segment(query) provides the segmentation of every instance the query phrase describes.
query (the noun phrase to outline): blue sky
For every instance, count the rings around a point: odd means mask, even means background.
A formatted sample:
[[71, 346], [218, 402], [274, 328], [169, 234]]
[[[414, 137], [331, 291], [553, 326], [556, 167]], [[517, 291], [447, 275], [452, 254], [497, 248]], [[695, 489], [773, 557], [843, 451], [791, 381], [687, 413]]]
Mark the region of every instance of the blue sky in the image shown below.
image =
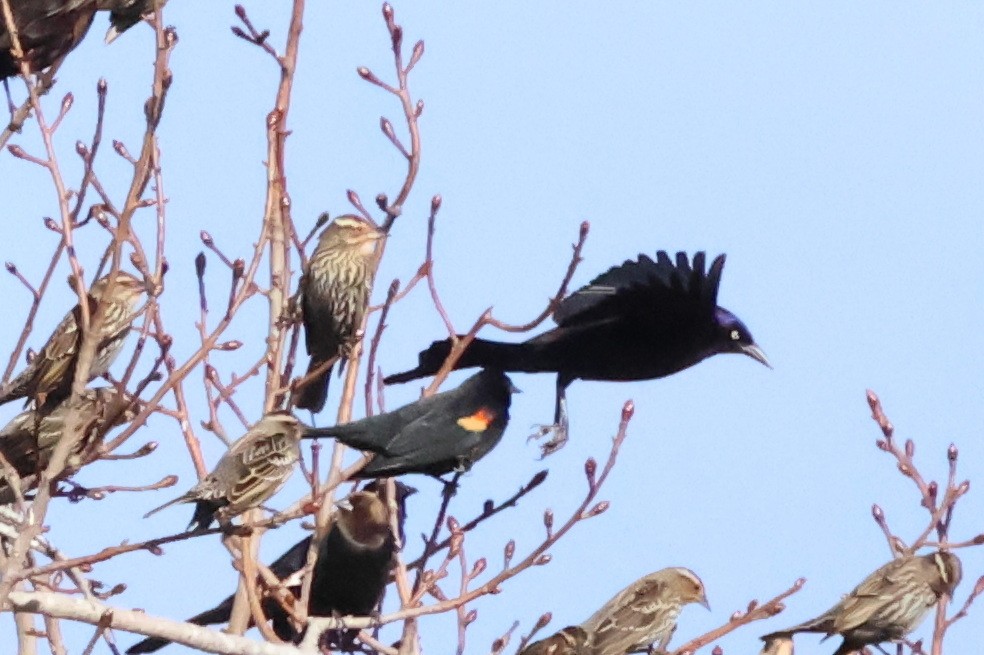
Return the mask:
[[[498, 318], [520, 324], [539, 313], [561, 279], [581, 220], [592, 226], [575, 285], [628, 258], [662, 249], [729, 254], [718, 301], [745, 321], [776, 368], [771, 372], [746, 358], [722, 355], [669, 379], [634, 383], [575, 382], [569, 391], [572, 432], [568, 447], [541, 463], [527, 433], [553, 416], [553, 377], [518, 375], [512, 422], [500, 446], [468, 474], [450, 512], [463, 521], [474, 516], [486, 498], [504, 499], [544, 466], [551, 474], [541, 489], [467, 539], [468, 557], [488, 556], [494, 570], [510, 537], [522, 554], [540, 542], [544, 508], [564, 518], [581, 502], [584, 458], [605, 459], [623, 402], [633, 398], [637, 410], [615, 472], [600, 496], [613, 503], [606, 514], [579, 526], [553, 549], [553, 563], [531, 570], [475, 604], [480, 619], [469, 629], [468, 652], [482, 652], [517, 619], [525, 633], [543, 611], [554, 612], [553, 629], [581, 621], [632, 579], [665, 566], [687, 566], [703, 577], [714, 612], [686, 609], [674, 645], [718, 625], [753, 598], [771, 598], [803, 575], [809, 581], [780, 617], [737, 631], [719, 642], [727, 653], [758, 652], [758, 635], [817, 615], [890, 556], [869, 508], [879, 502], [899, 535], [912, 540], [928, 520], [912, 485], [877, 448], [864, 392], [876, 389], [901, 438], [914, 438], [923, 474], [942, 479], [950, 442], [960, 446], [961, 475], [973, 483], [954, 520], [953, 538], [962, 540], [984, 531], [984, 503], [976, 487], [984, 470], [982, 383], [984, 156], [984, 8], [975, 3], [668, 3], [516, 2], [400, 3], [395, 8], [409, 43], [424, 38], [427, 52], [410, 79], [414, 95], [424, 100], [422, 169], [413, 193], [392, 233], [374, 297], [381, 299], [390, 280], [411, 278], [422, 259], [429, 198], [441, 193], [435, 272], [443, 300], [458, 329], [465, 329], [491, 304]], [[197, 348], [194, 259], [204, 228], [228, 256], [248, 256], [258, 232], [264, 198], [264, 117], [272, 106], [277, 72], [265, 54], [231, 36], [232, 4], [173, 1], [164, 13], [181, 37], [171, 62], [175, 78], [161, 130], [171, 270], [162, 302], [179, 361]], [[368, 207], [379, 191], [395, 196], [405, 165], [377, 128], [381, 114], [400, 126], [396, 100], [357, 78], [358, 65], [392, 80], [392, 61], [378, 3], [308, 3], [291, 118], [287, 165], [294, 220], [305, 234], [321, 211], [346, 213], [345, 189], [355, 189]], [[56, 139], [68, 179], [80, 177], [74, 142], [91, 136], [95, 82], [105, 76], [110, 88], [106, 133], [137, 151], [153, 56], [152, 32], [142, 25], [107, 47], [100, 42], [106, 19], [100, 15], [89, 38], [70, 58], [46, 107], [54, 115], [61, 93], [72, 90], [76, 103]], [[217, 538], [169, 545], [161, 559], [139, 552], [96, 567], [95, 578], [129, 585], [117, 603], [177, 619], [196, 612], [230, 592], [235, 575]], [[185, 525], [191, 509], [173, 509], [143, 521], [139, 516], [172, 495], [171, 490], [72, 505], [58, 503], [51, 512], [52, 540], [72, 555], [175, 531]], [[3, 217], [30, 240], [0, 242], [0, 255], [36, 280], [55, 241], [38, 219], [58, 211], [44, 172], [0, 154]], [[139, 464], [108, 463], [83, 472], [84, 484], [144, 484], [176, 472], [183, 490], [195, 476], [175, 424], [158, 418], [131, 444], [157, 439], [159, 451]], [[405, 369], [444, 328], [422, 287], [393, 309], [379, 362], [387, 373]], [[260, 300], [247, 307], [227, 333], [250, 347], [213, 359], [225, 376], [248, 368], [260, 351], [266, 307]], [[0, 329], [1, 343], [15, 343], [29, 298], [12, 277], [0, 279], [11, 317]], [[410, 479], [417, 487], [408, 534], [427, 532], [439, 499], [436, 483]], [[250, 18], [283, 43], [288, 2], [248, 2]], [[947, 652], [972, 652], [984, 637], [980, 607], [952, 629]], [[423, 622], [424, 650], [444, 653], [453, 648], [454, 618], [448, 614]], [[97, 166], [111, 193], [122, 200], [129, 168], [106, 147]], [[61, 284], [44, 307], [31, 343], [37, 348], [71, 300]], [[984, 550], [965, 550], [962, 600], [984, 570]], [[294, 525], [264, 538], [267, 561], [302, 536]], [[214, 304], [224, 298], [228, 276], [211, 256], [208, 281]], [[198, 419], [207, 417], [196, 372], [185, 386]], [[388, 407], [416, 398], [415, 384], [387, 390]], [[260, 386], [247, 384], [238, 398], [258, 418]], [[798, 655], [831, 652], [809, 634], [797, 640]], [[198, 428], [210, 464], [222, 453], [219, 441]], [[303, 491], [299, 475], [273, 504], [283, 507]], [[13, 141], [41, 153], [32, 126]]]

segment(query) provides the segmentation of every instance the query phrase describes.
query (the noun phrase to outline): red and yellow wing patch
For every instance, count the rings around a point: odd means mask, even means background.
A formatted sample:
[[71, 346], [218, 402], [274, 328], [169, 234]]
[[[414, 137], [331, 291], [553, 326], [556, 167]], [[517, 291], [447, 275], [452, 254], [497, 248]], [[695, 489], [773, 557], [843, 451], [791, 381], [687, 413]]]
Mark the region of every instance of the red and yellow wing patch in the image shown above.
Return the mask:
[[482, 432], [486, 430], [496, 417], [496, 414], [488, 408], [482, 407], [471, 415], [463, 417], [457, 420], [457, 424], [465, 430], [473, 432]]

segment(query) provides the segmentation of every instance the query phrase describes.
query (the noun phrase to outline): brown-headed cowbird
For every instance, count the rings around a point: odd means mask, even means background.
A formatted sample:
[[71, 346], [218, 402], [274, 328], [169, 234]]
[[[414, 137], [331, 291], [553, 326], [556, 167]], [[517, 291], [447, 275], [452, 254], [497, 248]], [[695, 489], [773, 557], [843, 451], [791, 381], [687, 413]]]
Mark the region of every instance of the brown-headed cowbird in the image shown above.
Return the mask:
[[[20, 476], [22, 493], [36, 488], [38, 473], [47, 467], [51, 453], [61, 438], [68, 416], [74, 409], [81, 438], [75, 444], [61, 475], [72, 475], [93, 458], [106, 433], [112, 428], [130, 420], [135, 416], [136, 409], [133, 399], [120, 393], [112, 386], [85, 390], [75, 405], [66, 400], [52, 408], [33, 409], [20, 413], [0, 431], [0, 451]], [[0, 471], [0, 502], [10, 502], [9, 485], [2, 471]]]
[[957, 556], [950, 552], [939, 551], [922, 556], [906, 555], [884, 565], [871, 574], [838, 603], [817, 618], [762, 637], [766, 641], [800, 632], [824, 633], [824, 639], [839, 633], [843, 638], [843, 642], [833, 655], [846, 655], [860, 650], [866, 646], [901, 640], [919, 625], [941, 596], [952, 594], [962, 575], [962, 566]]
[[[389, 516], [384, 496], [385, 485], [373, 482], [361, 491], [355, 492], [338, 504], [331, 530], [321, 545], [314, 567], [308, 609], [309, 616], [368, 616], [376, 609], [389, 578], [396, 544], [390, 529]], [[292, 578], [290, 588], [295, 597], [300, 597], [301, 581], [292, 577], [306, 566], [311, 537], [307, 537], [296, 544], [270, 565], [270, 570], [281, 580]], [[295, 642], [301, 637], [281, 605], [273, 598], [266, 596], [260, 601], [265, 615], [271, 619], [275, 633], [284, 641]], [[216, 606], [187, 620], [198, 625], [211, 625], [229, 622], [234, 596], [230, 596]], [[148, 638], [127, 649], [128, 655], [151, 653], [171, 642], [162, 639]], [[405, 517], [405, 498], [416, 490], [396, 482], [398, 524], [401, 528]], [[329, 639], [337, 643], [347, 635], [330, 635]]]
[[437, 477], [445, 473], [465, 471], [498, 444], [508, 423], [511, 394], [517, 390], [506, 375], [500, 371], [484, 369], [455, 389], [413, 402], [396, 410], [349, 423], [323, 428], [306, 428], [304, 438], [332, 437], [352, 447], [375, 453], [373, 459], [353, 476], [357, 478], [389, 477], [418, 472]]
[[621, 591], [581, 625], [588, 635], [592, 655], [624, 655], [631, 652], [648, 650], [655, 642], [657, 650], [665, 650], [676, 627], [677, 618], [683, 606], [690, 603], [698, 603], [709, 609], [703, 584], [699, 577], [687, 568], [671, 567], [644, 576]]
[[301, 434], [301, 424], [290, 413], [273, 412], [266, 415], [228, 449], [211, 472], [183, 495], [148, 512], [144, 518], [174, 504], [196, 502], [196, 508], [188, 530], [208, 528], [216, 518], [228, 519], [259, 506], [273, 495], [286, 483], [300, 457], [299, 441]]
[[532, 643], [527, 646], [521, 651], [519, 655], [591, 655], [588, 633], [581, 626], [567, 626], [549, 637]]
[[[0, 404], [27, 397], [35, 399], [38, 406], [48, 403], [58, 403], [70, 394], [83, 336], [81, 325], [82, 308], [77, 304], [61, 321], [40, 351], [24, 370], [0, 391]], [[95, 329], [96, 349], [89, 371], [90, 380], [105, 374], [121, 350], [134, 318], [136, 308], [146, 292], [145, 283], [128, 273], [120, 271], [115, 277], [106, 276], [96, 281], [89, 290], [87, 303], [91, 328]]]
[[[768, 361], [744, 324], [732, 313], [717, 305], [717, 294], [726, 256], [720, 254], [705, 271], [705, 253], [697, 252], [691, 262], [685, 253], [677, 253], [675, 261], [664, 251], [659, 251], [655, 261], [644, 255], [611, 269], [563, 300], [553, 314], [557, 327], [519, 344], [474, 339], [455, 364], [455, 369], [484, 366], [513, 372], [557, 372], [554, 439], [544, 447], [545, 453], [558, 449], [567, 439], [566, 387], [575, 380], [626, 381], [660, 378], [676, 373], [718, 353], [742, 353], [768, 366]], [[437, 373], [450, 353], [451, 342], [447, 339], [435, 342], [419, 354], [418, 368], [384, 378], [387, 384], [405, 382]]]
[[[300, 296], [307, 351], [310, 356], [309, 374], [334, 357], [339, 357], [340, 371], [361, 337], [360, 332], [369, 300], [373, 279], [373, 261], [377, 241], [385, 236], [384, 232], [365, 219], [352, 215], [344, 215], [333, 220], [321, 233], [316, 247], [306, 267], [300, 283]], [[316, 413], [321, 411], [325, 404], [331, 371], [330, 366], [326, 371], [300, 388], [296, 406]]]

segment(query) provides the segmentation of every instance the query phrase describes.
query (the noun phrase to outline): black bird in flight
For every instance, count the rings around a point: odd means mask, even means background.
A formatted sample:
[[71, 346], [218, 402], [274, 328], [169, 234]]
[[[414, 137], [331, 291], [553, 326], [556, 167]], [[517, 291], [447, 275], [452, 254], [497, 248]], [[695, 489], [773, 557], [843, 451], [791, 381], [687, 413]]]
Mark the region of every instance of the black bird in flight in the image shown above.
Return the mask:
[[[314, 568], [307, 615], [320, 617], [341, 616], [368, 616], [376, 609], [389, 578], [397, 542], [391, 532], [384, 485], [372, 481], [361, 491], [355, 492], [339, 503], [331, 529], [320, 547]], [[300, 598], [301, 580], [297, 574], [305, 567], [311, 540], [310, 535], [293, 546], [270, 565], [270, 570], [288, 587], [295, 597]], [[293, 626], [287, 613], [276, 599], [266, 596], [260, 601], [263, 612], [271, 620], [275, 634], [284, 641], [297, 642], [303, 637]], [[216, 606], [189, 619], [190, 623], [203, 626], [227, 623], [230, 619], [234, 596], [230, 595]], [[170, 643], [166, 639], [148, 638], [132, 646], [126, 651], [128, 655], [137, 655], [154, 652]], [[397, 523], [401, 532], [405, 517], [405, 499], [417, 490], [396, 481]], [[350, 644], [355, 631], [344, 631], [351, 634], [332, 634], [327, 638], [334, 643]]]
[[[718, 289], [726, 255], [719, 255], [705, 271], [705, 252], [696, 252], [691, 263], [686, 253], [679, 252], [674, 260], [663, 250], [654, 260], [645, 255], [612, 268], [563, 300], [552, 315], [558, 327], [520, 343], [504, 343], [475, 338], [453, 368], [485, 366], [508, 371], [557, 373], [554, 439], [544, 446], [545, 455], [565, 444], [567, 436], [566, 388], [575, 380], [626, 381], [661, 378], [676, 373], [718, 353], [741, 353], [771, 367], [746, 326], [733, 313], [717, 305]], [[434, 342], [420, 354], [417, 368], [385, 377], [385, 384], [401, 383], [437, 373], [452, 349], [450, 339]]]
[[497, 370], [483, 369], [455, 389], [416, 401], [391, 412], [328, 428], [306, 428], [303, 438], [333, 437], [349, 446], [374, 453], [373, 459], [353, 477], [358, 478], [392, 477], [410, 473], [421, 473], [437, 477], [445, 473], [466, 471], [499, 443], [508, 422], [511, 394], [518, 391], [505, 374]]

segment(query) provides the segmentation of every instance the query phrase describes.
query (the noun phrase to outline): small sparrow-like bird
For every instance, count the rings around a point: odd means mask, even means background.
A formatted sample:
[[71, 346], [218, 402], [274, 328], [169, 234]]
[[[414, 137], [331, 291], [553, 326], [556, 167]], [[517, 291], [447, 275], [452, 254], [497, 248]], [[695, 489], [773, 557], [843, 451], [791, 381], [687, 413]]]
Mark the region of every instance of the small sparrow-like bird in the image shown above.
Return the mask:
[[435, 476], [454, 471], [465, 471], [498, 444], [508, 423], [511, 394], [517, 391], [507, 376], [499, 371], [485, 369], [466, 380], [458, 388], [416, 401], [391, 412], [328, 428], [307, 428], [303, 438], [332, 437], [352, 447], [375, 453], [373, 459], [353, 477], [359, 478], [391, 477], [411, 473], [420, 473]]
[[704, 587], [700, 578], [687, 568], [673, 567], [654, 572], [639, 579], [621, 591], [581, 625], [588, 635], [592, 655], [624, 655], [631, 652], [648, 650], [652, 644], [656, 643], [656, 650], [665, 650], [676, 628], [677, 619], [683, 606], [692, 603], [698, 603], [709, 609]]
[[[62, 476], [72, 475], [91, 460], [105, 435], [110, 429], [134, 418], [137, 409], [132, 398], [121, 394], [113, 387], [87, 388], [74, 407], [66, 400], [52, 408], [31, 409], [16, 416], [0, 432], [0, 451], [20, 476], [22, 493], [36, 488], [36, 475], [48, 466], [50, 455], [61, 438], [70, 412], [75, 411], [77, 419], [77, 429], [81, 435], [67, 461]], [[9, 487], [4, 472], [0, 469], [0, 502], [9, 502], [13, 498], [7, 498]], [[23, 483], [30, 478], [28, 485]]]
[[183, 495], [148, 512], [144, 518], [174, 504], [196, 502], [196, 508], [188, 530], [207, 529], [216, 518], [229, 519], [260, 505], [275, 494], [287, 481], [300, 457], [299, 441], [302, 429], [296, 418], [286, 412], [273, 412], [266, 415], [228, 449], [211, 472]]
[[[371, 482], [361, 491], [355, 492], [339, 503], [330, 532], [322, 543], [314, 567], [308, 610], [309, 616], [368, 616], [376, 609], [389, 578], [396, 544], [390, 529], [389, 515], [384, 496], [384, 485]], [[270, 565], [270, 569], [281, 581], [286, 583], [296, 598], [301, 596], [301, 579], [295, 575], [304, 569], [312, 537], [307, 537], [296, 544]], [[283, 608], [274, 598], [264, 597], [261, 602], [264, 613], [272, 622], [274, 631], [283, 641], [296, 642], [301, 638]], [[229, 596], [215, 607], [190, 618], [188, 622], [200, 625], [211, 625], [229, 622], [234, 596]], [[126, 654], [133, 655], [153, 652], [171, 642], [149, 637], [129, 648]], [[396, 482], [397, 521], [401, 529], [405, 516], [405, 499], [416, 490]], [[329, 639], [336, 642], [342, 636], [334, 635]]]
[[[81, 326], [82, 308], [78, 304], [61, 321], [40, 351], [25, 369], [0, 391], [0, 404], [27, 397], [35, 399], [38, 406], [48, 403], [58, 403], [70, 394], [83, 337]], [[96, 281], [89, 290], [87, 302], [91, 328], [94, 328], [97, 341], [96, 349], [89, 371], [89, 381], [105, 374], [121, 350], [134, 318], [136, 307], [147, 292], [143, 281], [121, 270], [112, 278], [106, 276]]]
[[859, 651], [866, 646], [903, 639], [921, 623], [930, 609], [944, 594], [950, 596], [962, 577], [962, 566], [957, 556], [950, 552], [939, 551], [922, 556], [908, 555], [895, 559], [876, 570], [829, 610], [813, 620], [761, 637], [767, 641], [779, 637], [787, 637], [799, 632], [812, 632], [825, 634], [825, 639], [836, 634], [843, 636], [843, 642], [833, 655], [845, 655]]
[[588, 633], [581, 626], [567, 626], [549, 637], [532, 643], [524, 648], [519, 655], [591, 655]]
[[[338, 355], [340, 372], [361, 336], [360, 332], [369, 301], [373, 280], [373, 262], [377, 241], [385, 237], [385, 233], [365, 219], [352, 215], [344, 215], [333, 220], [321, 233], [316, 247], [304, 271], [300, 284], [301, 307], [307, 351], [310, 356], [308, 374]], [[299, 389], [296, 406], [317, 413], [324, 408], [332, 367]]]

